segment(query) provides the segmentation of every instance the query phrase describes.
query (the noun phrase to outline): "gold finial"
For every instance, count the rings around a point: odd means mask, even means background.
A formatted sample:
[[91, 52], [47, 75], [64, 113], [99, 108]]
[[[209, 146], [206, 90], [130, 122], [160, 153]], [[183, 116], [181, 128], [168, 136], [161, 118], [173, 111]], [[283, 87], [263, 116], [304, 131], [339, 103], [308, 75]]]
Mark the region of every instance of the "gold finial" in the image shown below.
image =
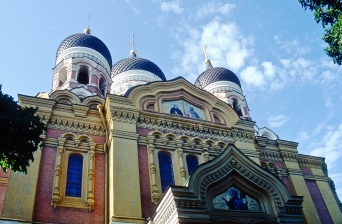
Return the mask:
[[84, 33], [89, 34], [91, 34], [91, 31], [89, 27], [90, 21], [90, 14], [89, 12], [88, 21], [88, 26], [84, 31]]
[[130, 52], [132, 56], [136, 56], [136, 52], [134, 48], [135, 46], [134, 40], [135, 34], [133, 33], [131, 41], [131, 45], [132, 49]]

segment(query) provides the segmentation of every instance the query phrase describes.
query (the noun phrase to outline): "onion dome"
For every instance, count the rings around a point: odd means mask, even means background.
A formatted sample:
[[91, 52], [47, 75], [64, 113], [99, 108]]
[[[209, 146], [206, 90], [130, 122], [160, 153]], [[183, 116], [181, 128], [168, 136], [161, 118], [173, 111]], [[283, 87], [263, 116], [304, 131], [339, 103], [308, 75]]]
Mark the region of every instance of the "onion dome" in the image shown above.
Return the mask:
[[106, 60], [111, 67], [112, 63], [112, 60], [111, 55], [107, 47], [101, 40], [94, 36], [90, 34], [90, 28], [86, 29], [84, 33], [79, 33], [71, 35], [62, 41], [62, 42], [59, 46], [56, 55], [56, 60], [61, 53], [70, 48], [75, 47], [82, 47], [89, 48], [96, 51], [102, 55]]
[[196, 79], [195, 84], [198, 87], [203, 89], [209, 85], [214, 83], [223, 81], [224, 82], [231, 82], [236, 84], [241, 90], [241, 84], [238, 78], [233, 72], [228, 69], [221, 67], [216, 67], [214, 68], [211, 63], [211, 61], [208, 57], [206, 50], [207, 46], [205, 45], [203, 48], [202, 53], [205, 57], [206, 58], [205, 62], [206, 64], [207, 70], [205, 71]]
[[241, 84], [238, 78], [233, 72], [228, 69], [221, 67], [212, 67], [211, 65], [211, 68], [209, 68], [205, 71], [196, 79], [195, 84], [196, 86], [200, 88], [204, 88], [210, 84], [220, 81], [228, 81], [232, 82], [236, 84], [241, 88]]
[[137, 58], [134, 50], [133, 53], [131, 51], [131, 57], [123, 59], [119, 61], [112, 66], [111, 74], [112, 78], [123, 72], [133, 70], [143, 70], [151, 73], [159, 77], [161, 80], [166, 81], [166, 77], [162, 71], [157, 65], [150, 61], [146, 59], [138, 57]]

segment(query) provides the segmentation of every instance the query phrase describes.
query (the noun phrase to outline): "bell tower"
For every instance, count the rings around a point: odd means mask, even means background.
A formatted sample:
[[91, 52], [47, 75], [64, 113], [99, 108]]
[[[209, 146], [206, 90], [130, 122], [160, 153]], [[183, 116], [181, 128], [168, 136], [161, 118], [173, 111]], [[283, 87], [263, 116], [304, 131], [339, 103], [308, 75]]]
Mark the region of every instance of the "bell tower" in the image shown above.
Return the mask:
[[53, 69], [53, 82], [52, 91], [67, 89], [74, 93], [82, 99], [88, 96], [98, 95], [99, 97], [104, 98], [111, 90], [112, 81], [110, 75], [112, 61], [110, 53], [105, 44], [99, 39], [91, 34], [91, 31], [88, 26], [83, 33], [78, 33], [70, 36], [63, 40], [57, 51], [55, 67]]

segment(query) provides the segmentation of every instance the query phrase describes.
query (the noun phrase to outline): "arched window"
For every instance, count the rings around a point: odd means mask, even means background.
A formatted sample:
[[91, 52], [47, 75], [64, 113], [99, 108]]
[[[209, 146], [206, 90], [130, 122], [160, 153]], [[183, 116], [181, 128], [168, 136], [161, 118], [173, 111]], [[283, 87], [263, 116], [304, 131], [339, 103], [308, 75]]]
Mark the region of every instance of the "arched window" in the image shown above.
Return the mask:
[[234, 98], [233, 101], [233, 108], [235, 111], [239, 116], [243, 116], [243, 114], [242, 114], [240, 106], [238, 100]]
[[81, 197], [82, 181], [83, 158], [81, 155], [80, 155], [74, 154], [69, 156], [68, 167], [67, 177], [66, 188], [66, 196], [79, 197]]
[[81, 66], [83, 67], [80, 67], [77, 78], [78, 83], [82, 84], [86, 84], [85, 85], [89, 83], [89, 72], [87, 67], [85, 66]]
[[160, 152], [158, 155], [159, 164], [161, 181], [162, 188], [162, 192], [164, 192], [169, 185], [174, 185], [174, 179], [173, 172], [171, 155], [165, 152]]
[[199, 164], [198, 163], [198, 159], [194, 156], [188, 155], [186, 158], [186, 159], [188, 170], [189, 175], [191, 175], [192, 172], [196, 169]]
[[101, 77], [99, 81], [99, 88], [103, 96], [104, 95], [106, 94], [106, 87], [107, 87], [105, 79], [102, 77]]

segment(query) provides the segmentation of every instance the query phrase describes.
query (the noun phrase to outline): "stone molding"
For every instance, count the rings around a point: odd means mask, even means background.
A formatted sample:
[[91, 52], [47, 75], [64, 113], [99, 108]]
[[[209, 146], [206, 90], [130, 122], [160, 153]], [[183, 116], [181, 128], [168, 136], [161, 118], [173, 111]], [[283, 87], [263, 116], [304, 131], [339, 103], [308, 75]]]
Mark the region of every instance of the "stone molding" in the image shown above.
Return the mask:
[[56, 60], [56, 65], [60, 63], [61, 61], [69, 59], [80, 58], [84, 58], [90, 60], [94, 62], [99, 66], [101, 66], [106, 72], [108, 77], [109, 75], [110, 77], [110, 66], [107, 61], [101, 54], [94, 50], [86, 47], [72, 47], [67, 49], [60, 54]]
[[140, 116], [137, 122], [137, 127], [145, 128], [155, 130], [162, 132], [166, 132], [171, 133], [177, 135], [183, 135], [202, 138], [223, 141], [228, 142], [241, 141], [250, 143], [254, 142], [254, 133], [244, 131], [236, 129], [218, 128], [211, 124], [209, 127], [205, 122], [189, 123], [189, 119], [187, 119], [176, 121], [159, 118], [153, 118], [141, 115]]
[[309, 157], [299, 155], [298, 160], [299, 165], [300, 167], [304, 167], [315, 168], [322, 169], [323, 163], [322, 158], [320, 157]]
[[76, 132], [86, 134], [102, 136], [105, 136], [105, 127], [104, 129], [102, 125], [96, 125], [92, 123], [75, 121], [74, 119], [68, 119], [62, 118], [64, 119], [51, 118], [49, 122], [48, 123], [48, 128], [56, 129], [65, 131]]
[[[58, 138], [50, 137], [46, 137], [44, 140], [44, 142], [45, 146], [52, 147], [58, 147]], [[104, 151], [104, 145], [100, 144], [97, 144], [94, 150], [97, 153], [103, 153]], [[79, 145], [79, 149], [82, 150], [88, 150], [87, 148], [80, 146]], [[72, 145], [65, 144], [67, 145], [65, 146], [72, 147]]]
[[283, 159], [280, 153], [279, 152], [269, 151], [260, 150], [260, 159], [262, 160], [271, 161], [282, 162], [283, 160]]
[[111, 118], [114, 122], [115, 121], [132, 124], [136, 124], [138, 120], [139, 116], [139, 113], [137, 112], [133, 112], [123, 109], [113, 109], [113, 111], [111, 107]]

